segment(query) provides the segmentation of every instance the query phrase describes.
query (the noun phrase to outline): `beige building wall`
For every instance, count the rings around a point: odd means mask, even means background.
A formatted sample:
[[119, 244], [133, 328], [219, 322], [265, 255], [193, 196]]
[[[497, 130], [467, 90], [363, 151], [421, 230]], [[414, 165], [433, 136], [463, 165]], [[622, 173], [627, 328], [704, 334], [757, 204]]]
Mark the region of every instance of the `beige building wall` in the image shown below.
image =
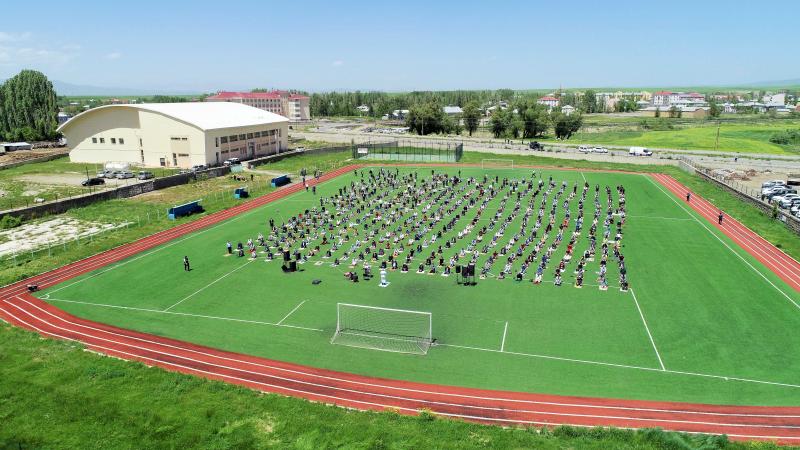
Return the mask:
[[[192, 125], [156, 112], [125, 108], [105, 108], [88, 112], [63, 131], [70, 151], [70, 161], [102, 164], [109, 162], [125, 162], [135, 166], [188, 168], [202, 164], [211, 165], [220, 164], [230, 157], [249, 158], [277, 153], [288, 148], [288, 124], [284, 122], [204, 131]], [[237, 141], [232, 141], [234, 135]]]

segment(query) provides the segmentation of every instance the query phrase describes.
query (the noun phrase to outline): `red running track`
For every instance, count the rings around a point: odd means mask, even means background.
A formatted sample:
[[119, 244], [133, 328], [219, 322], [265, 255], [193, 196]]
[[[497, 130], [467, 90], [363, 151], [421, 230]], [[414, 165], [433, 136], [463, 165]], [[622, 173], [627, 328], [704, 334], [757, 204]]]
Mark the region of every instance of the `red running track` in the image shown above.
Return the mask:
[[[502, 425], [517, 424], [543, 426], [566, 424], [577, 426], [611, 426], [625, 428], [659, 427], [668, 430], [696, 433], [726, 434], [733, 439], [771, 440], [785, 444], [800, 444], [800, 407], [723, 406], [681, 403], [574, 397], [484, 390], [417, 383], [360, 376], [239, 354], [124, 329], [75, 317], [28, 294], [26, 284], [34, 282], [47, 287], [110, 264], [300, 190], [303, 186], [293, 185], [236, 207], [173, 228], [12, 285], [0, 289], [0, 316], [11, 323], [49, 337], [81, 342], [94, 351], [167, 369], [246, 386], [255, 389], [363, 410], [395, 410], [405, 414], [416, 414], [423, 408], [445, 417]], [[350, 166], [323, 176], [320, 181], [326, 181], [358, 167]]]

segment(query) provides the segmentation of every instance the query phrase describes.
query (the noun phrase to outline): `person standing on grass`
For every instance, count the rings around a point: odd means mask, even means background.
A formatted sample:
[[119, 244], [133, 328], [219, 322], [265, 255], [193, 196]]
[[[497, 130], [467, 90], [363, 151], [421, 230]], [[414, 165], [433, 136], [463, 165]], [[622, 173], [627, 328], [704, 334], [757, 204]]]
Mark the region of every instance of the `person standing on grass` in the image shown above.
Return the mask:
[[316, 194], [316, 185], [312, 186], [312, 192], [315, 196]]
[[724, 216], [723, 212], [720, 210], [718, 214], [718, 224], [721, 225], [722, 225]]
[[232, 254], [232, 245], [230, 241], [227, 241], [226, 243], [226, 247], [228, 255]]
[[188, 272], [189, 271], [191, 270], [188, 256], [184, 256], [183, 260], [184, 270]]
[[692, 193], [688, 192], [686, 194], [686, 201], [689, 202], [690, 202], [691, 198], [691, 194]]

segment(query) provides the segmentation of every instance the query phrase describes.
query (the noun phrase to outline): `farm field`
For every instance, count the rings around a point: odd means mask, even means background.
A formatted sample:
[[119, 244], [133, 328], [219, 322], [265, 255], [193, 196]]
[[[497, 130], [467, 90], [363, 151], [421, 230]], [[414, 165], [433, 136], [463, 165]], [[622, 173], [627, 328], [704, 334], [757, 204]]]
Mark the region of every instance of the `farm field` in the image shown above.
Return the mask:
[[[244, 241], [265, 231], [268, 218], [281, 222], [318, 205], [319, 197], [332, 195], [359, 179], [350, 173], [322, 184], [316, 194], [301, 192], [41, 292], [40, 298], [84, 318], [229, 350], [347, 372], [440, 384], [532, 392], [658, 400], [676, 400], [712, 403], [790, 405], [800, 400], [800, 384], [797, 378], [800, 345], [791, 335], [800, 323], [797, 293], [718, 231], [702, 226], [704, 220], [679, 204], [676, 198], [647, 175], [598, 172], [538, 170], [535, 178], [573, 187], [589, 183], [591, 200], [599, 184], [604, 203], [606, 188], [625, 187], [627, 215], [622, 241], [631, 289], [622, 293], [618, 288], [616, 268], [609, 267], [611, 289], [601, 291], [590, 277], [582, 289], [574, 289], [571, 269], [562, 286], [553, 286], [552, 266], [547, 268], [542, 285], [531, 284], [532, 268], [522, 282], [496, 279], [503, 264], [498, 262], [475, 287], [458, 286], [454, 277], [389, 271], [389, 288], [379, 288], [377, 279], [352, 283], [343, 276], [347, 263], [331, 268], [330, 260], [312, 256], [296, 274], [282, 274], [279, 262], [225, 256], [225, 241]], [[329, 344], [336, 324], [336, 304], [340, 302], [432, 312], [434, 345], [425, 356], [381, 352]], [[434, 169], [466, 177], [530, 180], [531, 169], [459, 168]], [[505, 219], [514, 203], [513, 195], [501, 187], [503, 194], [488, 199], [483, 223], [500, 208], [504, 193], [512, 197], [501, 216]], [[427, 179], [432, 168], [401, 168], [397, 174]], [[518, 215], [508, 222], [508, 231], [499, 238], [502, 246], [522, 224]], [[181, 261], [184, 255], [190, 257], [193, 270], [184, 273]], [[585, 231], [576, 244], [577, 253], [586, 249]], [[556, 223], [564, 219], [565, 210], [559, 203]], [[573, 218], [577, 212], [577, 200], [568, 205]], [[533, 198], [530, 191], [520, 199], [526, 204]], [[478, 267], [483, 267], [488, 255], [478, 257]], [[587, 211], [594, 211], [593, 201], [586, 202]], [[513, 272], [518, 271], [520, 261], [513, 262]], [[564, 254], [565, 242], [555, 253]]]

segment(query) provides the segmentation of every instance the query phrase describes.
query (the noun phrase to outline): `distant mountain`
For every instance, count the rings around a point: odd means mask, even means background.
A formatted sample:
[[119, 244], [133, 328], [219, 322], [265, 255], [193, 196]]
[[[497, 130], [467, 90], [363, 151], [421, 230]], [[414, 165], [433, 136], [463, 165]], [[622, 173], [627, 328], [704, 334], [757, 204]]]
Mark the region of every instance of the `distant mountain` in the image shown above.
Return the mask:
[[56, 80], [52, 80], [56, 93], [61, 96], [134, 96], [165, 95], [171, 94], [176, 95], [196, 94], [197, 92], [174, 90], [176, 91], [168, 91], [155, 89], [151, 90], [131, 88], [111, 87], [105, 87], [85, 85], [79, 85]]

